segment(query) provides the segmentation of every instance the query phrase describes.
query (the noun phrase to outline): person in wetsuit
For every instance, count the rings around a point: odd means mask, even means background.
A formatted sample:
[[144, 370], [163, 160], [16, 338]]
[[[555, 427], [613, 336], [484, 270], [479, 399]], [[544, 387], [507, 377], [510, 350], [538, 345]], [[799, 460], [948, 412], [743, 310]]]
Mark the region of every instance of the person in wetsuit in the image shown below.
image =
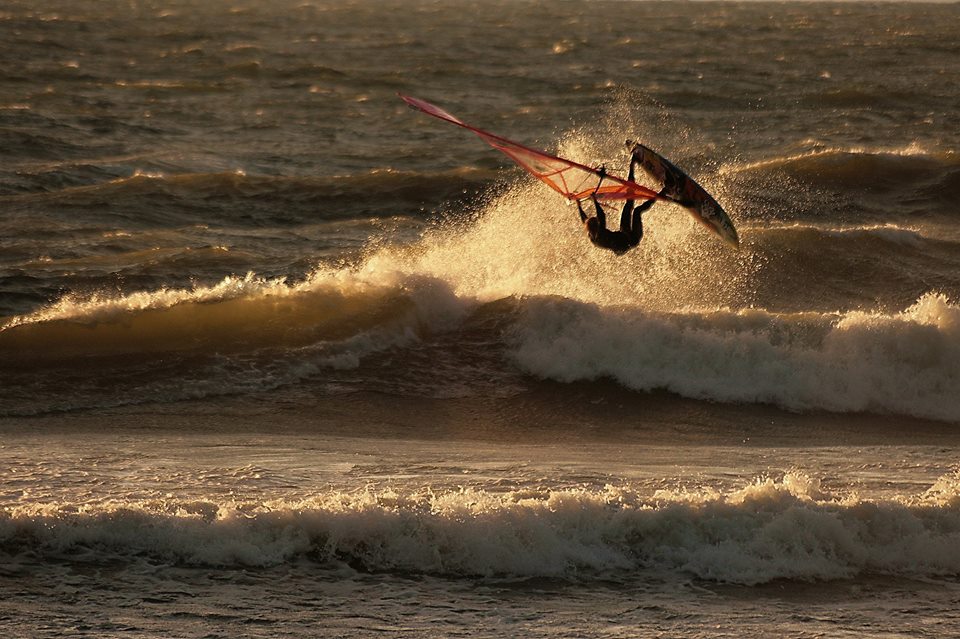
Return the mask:
[[[584, 224], [590, 241], [595, 245], [612, 251], [617, 255], [622, 255], [639, 244], [643, 237], [642, 216], [657, 200], [651, 199], [634, 208], [634, 200], [627, 200], [622, 210], [619, 231], [611, 231], [606, 228], [606, 217], [604, 209], [597, 200], [595, 194], [590, 196], [595, 208], [596, 217], [588, 217], [578, 199], [577, 204], [581, 220]], [[629, 171], [628, 180], [633, 182], [636, 160], [632, 158]]]

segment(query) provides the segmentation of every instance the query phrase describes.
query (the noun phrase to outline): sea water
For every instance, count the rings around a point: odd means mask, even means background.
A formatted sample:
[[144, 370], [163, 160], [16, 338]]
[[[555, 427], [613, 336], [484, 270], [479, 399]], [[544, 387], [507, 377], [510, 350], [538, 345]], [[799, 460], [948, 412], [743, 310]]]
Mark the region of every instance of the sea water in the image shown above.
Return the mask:
[[[423, 1], [12, 2], [0, 6], [0, 603], [0, 624], [10, 636], [429, 636], [940, 637], [960, 633], [960, 225], [960, 114], [960, 10], [956, 4]], [[640, 247], [619, 259], [588, 244], [575, 208], [468, 133], [405, 108], [397, 91], [428, 99], [473, 124], [549, 152], [626, 173], [625, 139], [639, 139], [687, 170], [726, 207], [742, 238], [736, 253], [671, 204], [653, 205]]]

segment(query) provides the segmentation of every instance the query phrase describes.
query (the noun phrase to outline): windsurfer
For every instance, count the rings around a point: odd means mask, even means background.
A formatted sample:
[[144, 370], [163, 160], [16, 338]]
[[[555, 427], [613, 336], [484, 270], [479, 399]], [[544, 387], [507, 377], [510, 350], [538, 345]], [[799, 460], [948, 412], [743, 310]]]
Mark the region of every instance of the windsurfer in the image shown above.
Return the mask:
[[[576, 200], [581, 220], [584, 224], [590, 241], [595, 245], [612, 251], [617, 255], [622, 255], [639, 244], [643, 237], [642, 216], [657, 200], [651, 199], [634, 208], [634, 200], [627, 200], [622, 210], [619, 231], [611, 231], [606, 228], [606, 213], [594, 194], [590, 196], [595, 208], [596, 216], [590, 218], [584, 211], [580, 200]], [[636, 159], [632, 158], [630, 166], [628, 180], [633, 183]], [[605, 171], [600, 171], [601, 183], [605, 175]]]

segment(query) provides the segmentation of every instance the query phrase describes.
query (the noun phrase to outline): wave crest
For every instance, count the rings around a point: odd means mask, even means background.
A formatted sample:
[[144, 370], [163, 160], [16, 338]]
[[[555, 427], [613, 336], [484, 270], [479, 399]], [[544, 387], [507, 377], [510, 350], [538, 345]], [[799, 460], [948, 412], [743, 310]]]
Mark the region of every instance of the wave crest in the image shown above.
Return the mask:
[[960, 186], [960, 158], [953, 152], [938, 153], [928, 152], [914, 145], [905, 148], [888, 150], [852, 148], [819, 149], [791, 156], [775, 158], [733, 167], [734, 172], [761, 175], [775, 173], [785, 175], [805, 183], [857, 194], [861, 197], [889, 198], [895, 195], [898, 203], [904, 199], [904, 192], [912, 192], [925, 199], [944, 204], [955, 200]]
[[122, 295], [66, 296], [54, 304], [30, 314], [11, 318], [0, 330], [0, 352], [4, 352], [7, 364], [64, 359], [77, 356], [136, 355], [190, 351], [207, 352], [254, 351], [261, 348], [297, 348], [324, 342], [339, 341], [374, 330], [385, 330], [402, 336], [419, 327], [440, 324], [461, 312], [459, 304], [443, 282], [397, 273], [378, 273], [368, 277], [361, 273], [320, 269], [303, 282], [289, 285], [285, 279], [260, 279], [251, 274], [241, 277], [228, 277], [213, 286], [188, 289], [166, 289]]

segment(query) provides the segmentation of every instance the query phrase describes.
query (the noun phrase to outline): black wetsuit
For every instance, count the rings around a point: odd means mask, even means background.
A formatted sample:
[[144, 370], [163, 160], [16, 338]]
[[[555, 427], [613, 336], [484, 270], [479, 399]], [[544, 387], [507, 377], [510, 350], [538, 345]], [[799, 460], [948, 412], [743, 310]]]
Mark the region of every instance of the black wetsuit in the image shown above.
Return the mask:
[[[610, 250], [618, 255], [622, 255], [639, 244], [643, 237], [642, 214], [654, 204], [655, 200], [651, 199], [634, 208], [634, 200], [627, 200], [622, 210], [619, 231], [611, 231], [607, 229], [605, 212], [602, 206], [593, 198], [599, 228], [596, 233], [588, 232], [589, 239], [596, 246]], [[580, 202], [577, 201], [581, 221], [585, 222], [588, 218], [584, 211]], [[634, 176], [634, 162], [631, 162], [628, 179], [633, 182]]]

